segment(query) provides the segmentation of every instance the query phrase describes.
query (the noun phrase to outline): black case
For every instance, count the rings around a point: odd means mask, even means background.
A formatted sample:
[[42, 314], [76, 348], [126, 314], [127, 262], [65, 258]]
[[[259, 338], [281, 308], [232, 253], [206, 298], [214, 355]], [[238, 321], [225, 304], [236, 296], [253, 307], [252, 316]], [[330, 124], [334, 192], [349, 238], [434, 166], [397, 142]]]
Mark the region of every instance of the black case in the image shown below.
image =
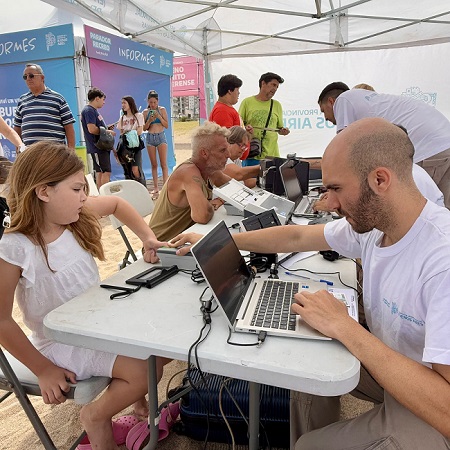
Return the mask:
[[[225, 377], [213, 375], [206, 380], [207, 388], [203, 383], [197, 388], [202, 401], [194, 390], [182, 397], [180, 414], [182, 425], [178, 427], [178, 432], [197, 440], [202, 441], [206, 438], [207, 426], [207, 416], [205, 406], [207, 405], [209, 413], [209, 433], [208, 442], [231, 443], [231, 437], [220, 413], [218, 400], [220, 388]], [[261, 384], [260, 406], [260, 444], [263, 447], [275, 447], [288, 450], [290, 433], [289, 426], [289, 390]], [[248, 444], [247, 426], [226, 390], [222, 390], [222, 404], [225, 415], [234, 433], [236, 444], [241, 445]], [[226, 384], [228, 388], [248, 419], [249, 403], [248, 381], [233, 379]], [[198, 369], [193, 368], [191, 372], [191, 377], [194, 383], [198, 383], [201, 379]]]

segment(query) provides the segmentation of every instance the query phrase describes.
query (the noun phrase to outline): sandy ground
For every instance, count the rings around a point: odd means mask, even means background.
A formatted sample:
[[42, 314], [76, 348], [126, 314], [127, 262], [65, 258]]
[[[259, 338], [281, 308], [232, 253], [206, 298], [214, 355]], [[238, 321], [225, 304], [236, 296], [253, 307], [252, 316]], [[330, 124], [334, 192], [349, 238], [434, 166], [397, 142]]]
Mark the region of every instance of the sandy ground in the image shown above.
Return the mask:
[[[0, 405], [0, 450], [31, 450], [43, 448], [34, 431], [14, 396], [11, 396]], [[58, 449], [69, 449], [72, 443], [82, 430], [78, 417], [79, 413], [79, 407], [69, 401], [62, 405], [56, 406], [44, 405], [40, 397], [31, 400]], [[118, 270], [118, 265], [125, 254], [126, 248], [118, 232], [112, 228], [108, 219], [102, 219], [103, 233], [102, 239], [104, 244], [106, 255], [106, 261], [98, 262], [101, 278], [105, 279]], [[171, 433], [170, 437], [158, 444], [158, 449], [165, 450], [173, 449], [190, 450], [202, 448], [199, 443], [186, 437]], [[347, 395], [342, 397], [343, 411], [343, 418], [353, 417], [367, 410], [372, 405]], [[184, 130], [176, 135], [176, 155], [178, 164], [190, 157], [189, 142], [190, 131]], [[185, 368], [185, 363], [175, 361], [166, 366], [163, 379], [159, 386], [159, 401], [165, 400], [167, 384], [172, 375]], [[141, 246], [139, 241], [129, 230], [125, 230], [133, 247], [138, 250]], [[207, 447], [213, 450], [222, 450], [230, 448], [226, 445], [212, 444]], [[17, 307], [15, 307], [13, 313], [17, 321], [24, 327]], [[178, 375], [171, 383], [171, 387], [175, 386], [181, 382], [182, 375]], [[126, 449], [123, 445], [120, 449]], [[242, 449], [247, 447], [236, 447]]]

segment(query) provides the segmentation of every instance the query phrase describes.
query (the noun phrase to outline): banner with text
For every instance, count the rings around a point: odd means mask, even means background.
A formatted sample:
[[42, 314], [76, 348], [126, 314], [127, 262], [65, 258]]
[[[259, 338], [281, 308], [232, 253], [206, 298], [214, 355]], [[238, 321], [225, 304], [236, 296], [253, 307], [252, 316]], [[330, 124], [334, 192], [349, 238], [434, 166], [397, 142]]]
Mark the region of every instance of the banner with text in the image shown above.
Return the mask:
[[359, 83], [366, 83], [373, 86], [377, 92], [399, 95], [411, 96], [427, 103], [439, 110], [450, 120], [450, 94], [447, 77], [450, 69], [450, 61], [442, 56], [450, 52], [450, 43], [432, 45], [372, 50], [301, 55], [282, 55], [274, 57], [236, 58], [212, 61], [212, 80], [214, 87], [222, 74], [233, 73], [243, 80], [237, 109], [244, 98], [259, 93], [258, 81], [262, 73], [275, 72], [286, 80], [279, 87], [274, 97], [283, 107], [284, 124], [292, 132], [287, 136], [279, 136], [278, 141], [281, 154], [296, 153], [300, 156], [321, 156], [336, 132], [335, 126], [325, 120], [317, 102], [319, 94], [326, 85], [335, 81], [344, 81], [350, 88]]
[[75, 56], [73, 26], [70, 24], [40, 29], [36, 29], [12, 33], [0, 34], [0, 64], [7, 64], [21, 62], [34, 62], [37, 60], [41, 60], [71, 57]]
[[200, 119], [206, 119], [207, 117], [206, 110], [205, 93], [204, 65], [203, 61], [197, 58], [189, 56], [183, 56], [179, 57], [175, 57], [173, 61], [172, 93], [173, 97], [198, 96], [199, 100]]
[[173, 71], [173, 54], [117, 36], [96, 29], [85, 25], [84, 27], [86, 43], [86, 50], [88, 58], [93, 58], [143, 70], [171, 76]]

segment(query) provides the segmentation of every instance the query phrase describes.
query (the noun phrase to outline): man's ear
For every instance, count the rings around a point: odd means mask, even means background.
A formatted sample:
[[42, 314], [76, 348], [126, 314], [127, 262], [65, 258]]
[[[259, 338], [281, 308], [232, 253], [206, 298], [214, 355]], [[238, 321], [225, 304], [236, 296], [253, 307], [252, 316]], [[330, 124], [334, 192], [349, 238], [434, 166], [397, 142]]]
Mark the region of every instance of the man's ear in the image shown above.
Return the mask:
[[368, 176], [368, 183], [373, 192], [380, 194], [386, 192], [389, 188], [391, 184], [392, 180], [392, 173], [388, 168], [384, 167], [378, 167], [370, 172]]
[[48, 190], [48, 185], [42, 185], [35, 188], [35, 193], [38, 198], [42, 201], [47, 202], [49, 201]]

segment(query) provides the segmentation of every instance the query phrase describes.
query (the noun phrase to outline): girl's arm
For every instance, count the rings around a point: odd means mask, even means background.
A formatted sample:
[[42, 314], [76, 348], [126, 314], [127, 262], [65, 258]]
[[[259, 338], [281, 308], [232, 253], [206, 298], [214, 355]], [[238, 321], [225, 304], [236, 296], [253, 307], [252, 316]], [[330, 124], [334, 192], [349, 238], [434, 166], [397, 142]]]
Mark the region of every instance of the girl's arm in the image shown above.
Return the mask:
[[41, 389], [43, 399], [45, 403], [59, 404], [64, 402], [66, 398], [63, 393], [68, 391], [71, 388], [66, 380], [70, 380], [72, 383], [76, 383], [76, 375], [72, 372], [61, 368], [55, 365], [37, 350], [31, 343], [25, 334], [12, 317], [12, 313], [15, 290], [21, 274], [21, 269], [17, 266], [0, 259], [0, 272], [2, 276], [0, 280], [0, 344], [17, 359], [30, 369], [38, 378], [39, 385]]
[[99, 196], [97, 197], [88, 197], [85, 203], [87, 207], [96, 213], [98, 217], [102, 217], [113, 214], [119, 220], [128, 227], [142, 240], [145, 251], [144, 259], [148, 262], [154, 263], [158, 262], [158, 258], [156, 254], [157, 249], [163, 246], [168, 246], [167, 242], [159, 242], [154, 233], [147, 224], [135, 208], [125, 200], [116, 196]]
[[144, 123], [143, 128], [144, 132], [148, 130], [151, 124], [152, 120], [152, 114], [148, 114], [149, 110], [148, 108], [143, 111]]
[[144, 121], [144, 117], [142, 113], [137, 113], [137, 115], [135, 115], [135, 117], [137, 121], [137, 126], [136, 130], [138, 135], [141, 135], [143, 131]]
[[156, 118], [160, 117], [159, 118], [163, 127], [167, 129], [168, 129], [169, 125], [168, 119], [167, 112], [166, 108], [162, 107], [159, 107], [157, 110], [156, 114]]

